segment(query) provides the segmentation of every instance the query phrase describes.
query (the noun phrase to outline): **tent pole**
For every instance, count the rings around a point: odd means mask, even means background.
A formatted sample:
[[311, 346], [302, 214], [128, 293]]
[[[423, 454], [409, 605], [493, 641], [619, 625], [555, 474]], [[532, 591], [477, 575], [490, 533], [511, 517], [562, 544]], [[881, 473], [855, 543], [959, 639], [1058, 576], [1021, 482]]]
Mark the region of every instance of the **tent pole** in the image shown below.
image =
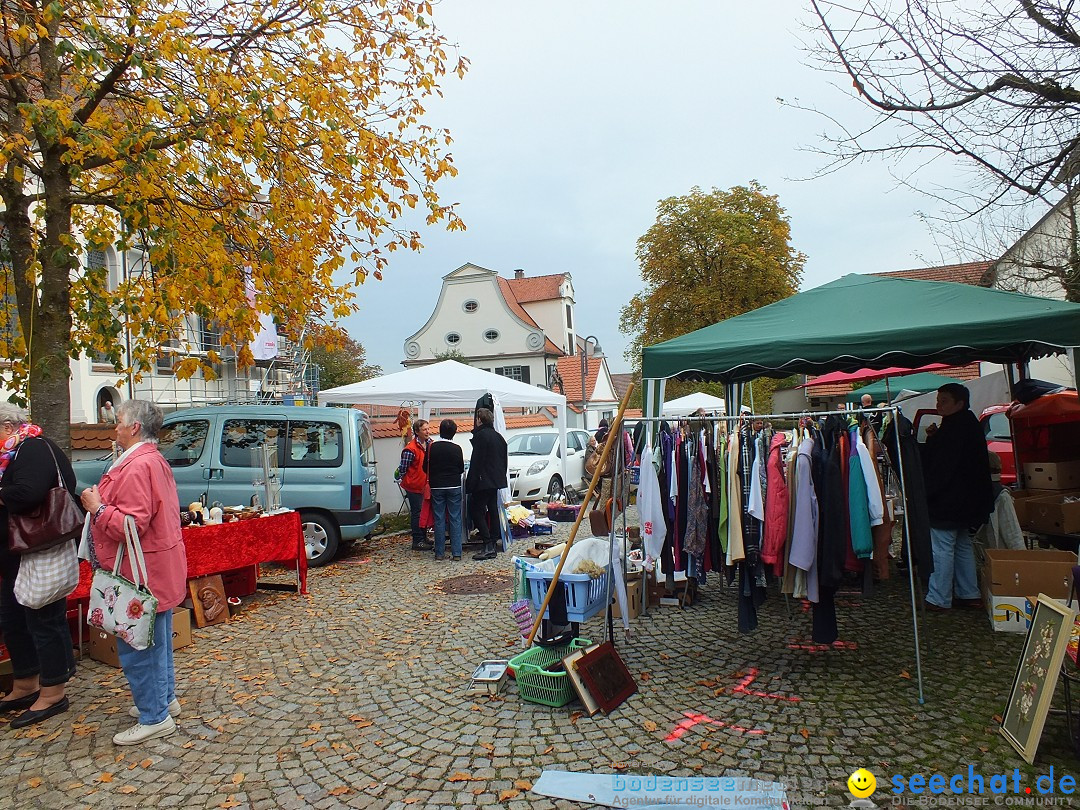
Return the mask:
[[894, 406], [892, 416], [896, 436], [897, 460], [904, 514], [903, 529], [907, 552], [909, 581], [912, 610], [913, 636], [919, 698], [920, 705], [924, 704], [925, 700], [922, 674], [917, 602], [916, 597], [916, 586], [914, 574], [915, 564], [910, 535], [910, 510], [907, 495], [904, 471], [904, 455], [900, 444], [899, 423], [900, 412], [899, 407]]

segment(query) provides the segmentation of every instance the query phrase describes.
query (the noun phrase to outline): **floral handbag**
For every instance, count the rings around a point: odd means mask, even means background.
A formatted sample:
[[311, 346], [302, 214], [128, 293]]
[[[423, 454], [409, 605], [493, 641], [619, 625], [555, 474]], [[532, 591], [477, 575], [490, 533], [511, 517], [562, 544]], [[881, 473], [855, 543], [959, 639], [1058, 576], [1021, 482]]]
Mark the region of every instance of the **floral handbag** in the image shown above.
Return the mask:
[[[125, 544], [118, 548], [113, 570], [96, 569], [91, 586], [88, 623], [92, 626], [115, 636], [137, 650], [146, 650], [154, 644], [154, 630], [158, 601], [148, 589], [145, 563], [133, 516], [125, 516]], [[119, 573], [125, 548], [132, 560], [131, 568], [134, 581], [128, 580]]]

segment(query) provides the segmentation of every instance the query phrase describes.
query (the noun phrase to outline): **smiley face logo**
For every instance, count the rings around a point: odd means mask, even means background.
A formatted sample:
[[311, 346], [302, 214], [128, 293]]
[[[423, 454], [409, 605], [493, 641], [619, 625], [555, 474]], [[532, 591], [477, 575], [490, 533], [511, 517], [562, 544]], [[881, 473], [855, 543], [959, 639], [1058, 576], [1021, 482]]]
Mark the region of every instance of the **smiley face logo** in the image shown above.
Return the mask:
[[851, 774], [847, 782], [848, 789], [851, 794], [857, 798], [866, 798], [872, 795], [876, 789], [876, 778], [871, 772], [864, 768], [860, 768]]

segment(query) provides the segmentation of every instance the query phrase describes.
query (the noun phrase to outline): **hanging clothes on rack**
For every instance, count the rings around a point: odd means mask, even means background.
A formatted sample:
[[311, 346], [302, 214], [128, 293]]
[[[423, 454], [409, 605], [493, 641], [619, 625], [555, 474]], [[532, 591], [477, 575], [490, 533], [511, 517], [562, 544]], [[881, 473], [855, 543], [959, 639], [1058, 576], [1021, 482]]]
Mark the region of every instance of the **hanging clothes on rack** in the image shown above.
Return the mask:
[[785, 451], [789, 445], [789, 434], [778, 432], [773, 435], [770, 445], [766, 465], [767, 484], [765, 510], [765, 534], [762, 552], [763, 562], [772, 566], [777, 575], [782, 575], [788, 534], [788, 521], [789, 491], [787, 477], [787, 461], [785, 457]]
[[907, 523], [908, 536], [916, 572], [925, 590], [933, 570], [933, 558], [925, 483], [922, 471], [920, 451], [913, 432], [911, 423], [901, 412], [886, 427], [882, 442], [893, 466], [903, 470], [903, 483], [905, 492], [904, 519]]
[[876, 579], [885, 580], [890, 576], [888, 562], [893, 530], [895, 522], [888, 506], [886, 495], [885, 480], [886, 476], [881, 474], [883, 465], [888, 465], [888, 459], [872, 422], [866, 421], [863, 425], [861, 432], [864, 444], [873, 463], [873, 469], [876, 475], [878, 489], [882, 504], [882, 521], [872, 526], [874, 575]]

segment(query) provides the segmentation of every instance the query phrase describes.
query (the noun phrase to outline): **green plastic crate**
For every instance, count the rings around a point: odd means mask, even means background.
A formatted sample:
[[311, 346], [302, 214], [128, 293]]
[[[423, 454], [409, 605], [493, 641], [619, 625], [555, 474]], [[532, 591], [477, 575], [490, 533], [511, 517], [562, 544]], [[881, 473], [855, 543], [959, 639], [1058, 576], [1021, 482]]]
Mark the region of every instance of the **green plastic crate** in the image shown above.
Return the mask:
[[568, 646], [550, 647], [534, 646], [511, 659], [508, 666], [514, 671], [520, 697], [524, 700], [553, 707], [561, 707], [572, 701], [576, 696], [566, 672], [548, 672], [541, 669], [546, 665], [562, 659], [571, 652], [591, 645], [593, 641], [586, 639], [573, 639]]

